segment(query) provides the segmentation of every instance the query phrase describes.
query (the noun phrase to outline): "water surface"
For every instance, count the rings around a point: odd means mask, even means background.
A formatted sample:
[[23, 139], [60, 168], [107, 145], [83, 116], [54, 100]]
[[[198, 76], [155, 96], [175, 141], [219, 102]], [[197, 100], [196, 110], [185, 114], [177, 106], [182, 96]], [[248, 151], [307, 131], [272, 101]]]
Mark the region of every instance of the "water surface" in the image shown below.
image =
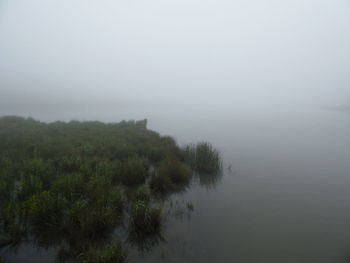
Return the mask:
[[[178, 113], [165, 116], [160, 112], [151, 114], [149, 118], [150, 128], [176, 137], [180, 144], [204, 140], [208, 140], [220, 150], [224, 159], [224, 174], [214, 182], [203, 178], [196, 178], [186, 193], [174, 195], [165, 206], [165, 213], [170, 203], [181, 210], [188, 201], [194, 204], [194, 212], [184, 211], [178, 214], [170, 212], [165, 221], [164, 240], [150, 250], [141, 252], [136, 249], [130, 251], [129, 262], [192, 262], [196, 263], [227, 262], [252, 263], [260, 262], [273, 263], [311, 263], [350, 262], [350, 115], [321, 110], [291, 111], [258, 114], [234, 114], [229, 113], [217, 115], [215, 111], [204, 117], [195, 113], [190, 113], [185, 117]], [[27, 244], [20, 247], [16, 253], [9, 251], [2, 252], [6, 262], [55, 262], [54, 253], [56, 249], [39, 249]], [[125, 117], [139, 117], [138, 112]]]

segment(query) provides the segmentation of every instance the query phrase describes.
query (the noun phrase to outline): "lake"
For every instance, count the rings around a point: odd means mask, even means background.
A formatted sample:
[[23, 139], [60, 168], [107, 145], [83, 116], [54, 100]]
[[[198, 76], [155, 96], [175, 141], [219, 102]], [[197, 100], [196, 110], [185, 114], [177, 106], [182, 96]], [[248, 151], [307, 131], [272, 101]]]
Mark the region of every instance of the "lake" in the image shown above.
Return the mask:
[[[350, 262], [350, 114], [315, 109], [305, 110], [271, 111], [234, 114], [206, 110], [205, 118], [198, 109], [187, 114], [174, 113], [166, 116], [161, 111], [148, 114], [146, 110], [140, 108], [139, 112], [125, 113], [125, 119], [141, 117], [141, 112], [149, 116], [149, 128], [175, 137], [180, 145], [191, 142], [207, 140], [221, 151], [224, 161], [223, 175], [213, 180], [208, 180], [197, 176], [192, 185], [185, 193], [175, 195], [164, 206], [164, 212], [169, 211], [165, 223], [163, 240], [149, 250], [141, 252], [132, 248], [129, 254], [129, 262], [198, 262], [280, 263], [325, 263]], [[17, 253], [8, 250], [0, 252], [8, 263], [26, 262], [55, 262], [55, 248], [38, 249], [28, 243], [18, 249]], [[193, 204], [193, 212], [185, 209], [187, 203]], [[107, 114], [103, 120], [112, 120]]]

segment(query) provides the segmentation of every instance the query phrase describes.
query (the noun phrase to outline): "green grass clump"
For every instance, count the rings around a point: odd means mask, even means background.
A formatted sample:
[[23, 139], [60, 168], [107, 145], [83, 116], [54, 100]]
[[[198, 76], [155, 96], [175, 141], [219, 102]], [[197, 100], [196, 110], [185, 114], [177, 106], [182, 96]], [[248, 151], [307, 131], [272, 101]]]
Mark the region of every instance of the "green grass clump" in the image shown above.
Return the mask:
[[[62, 225], [62, 229], [71, 236], [83, 238], [98, 238], [106, 235], [121, 221], [123, 213], [123, 200], [121, 190], [117, 187], [104, 188], [104, 194], [100, 196], [100, 199], [80, 199], [76, 201], [67, 209]], [[99, 193], [101, 190], [97, 190]]]
[[59, 196], [57, 196], [48, 191], [44, 191], [34, 195], [24, 203], [25, 208], [24, 208], [26, 216], [33, 225], [38, 228], [55, 228], [59, 226], [63, 218], [63, 211], [67, 205], [67, 200]]
[[189, 164], [195, 170], [200, 173], [209, 173], [207, 174], [217, 173], [220, 171], [222, 164], [221, 157], [219, 153], [216, 149], [212, 147], [212, 145], [206, 142], [202, 142], [195, 145], [187, 145], [183, 150], [185, 162]]
[[78, 258], [84, 263], [122, 263], [126, 262], [127, 256], [126, 252], [123, 250], [120, 244], [114, 244], [108, 246], [104, 248], [101, 248], [91, 247], [82, 253], [80, 254]]
[[1, 158], [0, 156], [0, 168], [1, 166], [0, 173], [0, 200], [3, 200], [0, 205], [0, 209], [4, 205], [6, 204], [5, 200], [10, 200], [12, 195], [13, 190], [15, 183], [16, 178], [15, 177], [16, 174], [14, 170], [15, 170], [15, 165], [10, 159], [6, 158]]
[[105, 236], [113, 229], [120, 219], [121, 215], [116, 214], [116, 211], [112, 208], [108, 206], [91, 206], [83, 201], [78, 201], [72, 205], [68, 212], [67, 216], [65, 217], [63, 229], [71, 236], [82, 238], [97, 239]]
[[64, 196], [66, 199], [71, 200], [76, 200], [82, 197], [86, 191], [85, 187], [85, 183], [86, 179], [80, 174], [75, 173], [71, 174], [65, 174], [57, 177], [57, 178], [52, 184], [52, 192]]
[[39, 193], [44, 190], [43, 189], [43, 184], [39, 177], [38, 177], [34, 175], [24, 175], [26, 176], [22, 176], [21, 180], [19, 182], [19, 189], [17, 190], [16, 197], [20, 200], [22, 201], [27, 199], [34, 195]]
[[53, 170], [53, 168], [52, 161], [49, 159], [45, 160], [41, 158], [30, 158], [32, 159], [25, 160], [22, 168], [23, 170], [23, 176], [27, 177], [29, 176], [37, 178], [41, 181], [43, 189], [46, 190], [50, 187], [51, 182], [54, 180], [55, 174]]
[[121, 168], [122, 169], [121, 174], [121, 179], [122, 183], [128, 186], [138, 185], [144, 183], [146, 179], [149, 174], [149, 170], [147, 162], [143, 159], [138, 157], [131, 157], [124, 161]]
[[138, 235], [142, 235], [142, 236], [155, 234], [160, 231], [162, 220], [161, 213], [161, 209], [152, 207], [148, 202], [140, 201], [135, 201], [131, 207], [129, 228], [130, 232], [136, 233]]
[[169, 176], [165, 176], [153, 175], [149, 183], [150, 188], [153, 194], [157, 196], [162, 196], [172, 192], [175, 190], [175, 187], [171, 180]]
[[91, 203], [98, 202], [96, 201], [102, 200], [106, 200], [109, 196], [112, 185], [111, 178], [102, 176], [98, 176], [97, 175], [90, 177], [85, 186], [85, 193], [84, 193], [87, 200]]
[[145, 188], [147, 187], [142, 186], [135, 189], [128, 189], [127, 193], [126, 191], [127, 198], [128, 198], [130, 202], [138, 201], [142, 201], [146, 203], [150, 202], [151, 197], [150, 196], [149, 191]]
[[157, 169], [155, 174], [150, 181], [150, 187], [153, 193], [162, 195], [168, 193], [179, 190], [181, 190], [189, 183], [191, 176], [192, 172], [189, 166], [179, 161], [175, 160], [164, 160]]
[[190, 167], [183, 163], [179, 161], [173, 160], [168, 160], [163, 162], [160, 166], [157, 171], [157, 175], [160, 176], [168, 176], [172, 182], [176, 185], [182, 185], [188, 183], [190, 179], [192, 171], [191, 171]]

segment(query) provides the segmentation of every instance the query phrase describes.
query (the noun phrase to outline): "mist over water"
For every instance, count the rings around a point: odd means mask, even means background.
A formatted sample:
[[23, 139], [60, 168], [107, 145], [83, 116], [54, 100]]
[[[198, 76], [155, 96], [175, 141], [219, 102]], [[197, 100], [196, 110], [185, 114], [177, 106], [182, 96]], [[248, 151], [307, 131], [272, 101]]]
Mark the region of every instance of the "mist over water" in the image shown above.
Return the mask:
[[[202, 187], [196, 184], [183, 195], [175, 196], [172, 200], [190, 200], [195, 206], [190, 218], [180, 220], [168, 219], [166, 241], [147, 254], [132, 253], [129, 259], [139, 262], [232, 262], [249, 263], [258, 262], [311, 263], [348, 262], [350, 258], [350, 113], [350, 3], [345, 0], [325, 1], [269, 1], [180, 0], [176, 1], [57, 1], [4, 1], [0, 2], [0, 115], [30, 116], [45, 122], [79, 120], [97, 120], [107, 122], [148, 118], [148, 128], [174, 137], [180, 145], [201, 141], [209, 141], [221, 151], [224, 161], [223, 177], [210, 187]], [[8, 255], [8, 262], [19, 262], [34, 252], [33, 262], [37, 262], [42, 256], [26, 246], [16, 254]], [[44, 255], [45, 262], [53, 262], [50, 250]]]
[[195, 117], [204, 117], [212, 112], [247, 112], [259, 115], [267, 108], [276, 113], [286, 108], [297, 111], [301, 108], [330, 106], [349, 103], [350, 19], [350, 5], [346, 0], [328, 1], [256, 1], [203, 1], [195, 0], [165, 1], [153, 0], [149, 2], [135, 1], [124, 2], [107, 0], [98, 3], [94, 1], [61, 1], [57, 2], [33, 0], [29, 1], [2, 1], [0, 8], [0, 88], [0, 114], [14, 114], [29, 115], [46, 120], [79, 118], [100, 120], [128, 118], [119, 112], [128, 112], [131, 117], [151, 117], [152, 113], [175, 114], [182, 116], [181, 110], [197, 113]]

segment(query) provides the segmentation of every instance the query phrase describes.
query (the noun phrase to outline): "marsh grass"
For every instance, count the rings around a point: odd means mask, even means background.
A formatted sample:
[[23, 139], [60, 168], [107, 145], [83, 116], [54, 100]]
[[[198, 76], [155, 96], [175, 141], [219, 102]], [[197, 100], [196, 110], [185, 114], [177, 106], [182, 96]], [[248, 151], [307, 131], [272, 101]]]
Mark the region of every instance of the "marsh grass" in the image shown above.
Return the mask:
[[90, 206], [86, 200], [78, 200], [73, 204], [67, 212], [62, 224], [62, 230], [66, 233], [71, 237], [75, 238], [86, 239], [86, 238], [91, 239], [97, 238], [101, 236], [105, 236], [108, 232], [115, 224], [118, 218], [114, 216], [113, 212], [109, 207]]
[[16, 195], [17, 199], [21, 201], [25, 200], [31, 197], [32, 195], [40, 193], [43, 189], [43, 184], [39, 177], [37, 177], [34, 175], [24, 175], [19, 182], [19, 187], [17, 190]]
[[171, 180], [169, 176], [165, 176], [153, 175], [149, 183], [149, 186], [153, 195], [157, 197], [163, 197], [166, 195], [175, 191], [175, 187]]
[[150, 203], [138, 200], [133, 202], [131, 206], [130, 213], [129, 232], [136, 234], [138, 236], [144, 236], [151, 235], [157, 233], [161, 230], [162, 221], [161, 210], [160, 208], [152, 207]]
[[179, 161], [175, 160], [164, 160], [160, 165], [156, 171], [154, 176], [150, 179], [150, 188], [155, 195], [164, 195], [168, 194], [172, 192], [184, 190], [189, 183], [191, 178], [192, 173], [191, 168], [187, 165]]
[[58, 177], [56, 179], [52, 184], [52, 192], [58, 194], [60, 194], [67, 199], [72, 201], [77, 200], [80, 198], [82, 198], [86, 190], [85, 187], [85, 183], [86, 179], [80, 174], [75, 173], [71, 174], [65, 174]]
[[202, 142], [195, 145], [187, 145], [183, 150], [184, 158], [185, 162], [189, 164], [195, 170], [200, 173], [213, 174], [217, 173], [221, 170], [222, 162], [220, 154], [210, 143], [206, 142]]
[[[132, 121], [109, 124], [98, 122], [83, 122], [75, 121], [67, 122], [41, 123], [30, 118], [10, 117], [0, 117], [0, 233], [4, 238], [0, 241], [3, 246], [17, 245], [27, 239], [41, 247], [52, 246], [61, 249], [63, 258], [67, 256], [87, 263], [122, 262], [126, 261], [126, 255], [120, 245], [110, 245], [113, 230], [119, 227], [128, 229], [129, 241], [141, 248], [149, 248], [162, 240], [163, 213], [161, 207], [154, 207], [158, 201], [155, 197], [164, 196], [186, 189], [191, 181], [193, 170], [211, 173], [219, 169], [221, 162], [218, 152], [207, 143], [201, 143], [195, 146], [189, 146], [181, 150], [174, 139], [168, 136], [161, 136], [157, 133], [147, 129], [145, 120], [137, 122]], [[190, 211], [194, 208], [189, 204], [186, 209]]]
[[160, 176], [168, 176], [173, 184], [176, 185], [184, 185], [188, 183], [191, 177], [192, 172], [189, 166], [179, 161], [175, 160], [164, 160], [166, 161], [162, 162], [157, 171], [157, 175]]
[[111, 230], [115, 227], [119, 219], [119, 217], [115, 215], [115, 211], [111, 208], [107, 206], [97, 206], [93, 207], [89, 206], [90, 207], [84, 207], [83, 211], [79, 210], [76, 210], [76, 214], [71, 215], [71, 222], [75, 224], [67, 224], [68, 230], [73, 231], [69, 234], [75, 233], [79, 237], [94, 239], [101, 237], [107, 236]]
[[148, 189], [144, 186], [142, 186], [140, 187], [128, 189], [126, 191], [126, 195], [129, 201], [130, 202], [132, 203], [136, 201], [141, 201], [147, 203], [148, 203], [151, 201], [151, 197], [149, 192]]
[[139, 187], [128, 194], [128, 198], [130, 203], [129, 222], [128, 241], [131, 245], [136, 247], [140, 251], [147, 251], [158, 244], [165, 239], [162, 236], [162, 226], [161, 209], [159, 208], [152, 207], [151, 197], [146, 187]]
[[137, 157], [130, 157], [122, 163], [121, 179], [122, 183], [128, 186], [130, 186], [139, 185], [144, 183], [149, 174], [149, 167], [147, 162], [145, 159]]
[[93, 238], [97, 238], [101, 236], [106, 236], [110, 231], [112, 229], [121, 222], [123, 214], [123, 199], [121, 191], [118, 187], [114, 187], [105, 189], [104, 195], [99, 197], [101, 199], [92, 199], [93, 201], [86, 199], [80, 199], [74, 202], [67, 211], [64, 218], [62, 228], [68, 233], [76, 237]]
[[32, 196], [31, 198], [24, 202], [24, 208], [25, 214], [33, 226], [40, 229], [55, 228], [59, 227], [62, 221], [63, 217], [63, 212], [65, 208], [68, 204], [67, 200], [61, 196], [55, 195], [47, 191], [44, 191], [39, 193]]
[[[12, 195], [13, 195], [13, 191], [15, 183], [16, 178], [15, 177], [15, 171], [13, 170], [17, 170], [12, 166], [16, 166], [15, 165], [12, 161], [7, 158], [0, 158], [0, 168], [1, 166], [0, 173], [0, 200], [10, 200]], [[3, 208], [4, 202], [1, 202], [0, 206], [0, 210], [2, 206]]]

